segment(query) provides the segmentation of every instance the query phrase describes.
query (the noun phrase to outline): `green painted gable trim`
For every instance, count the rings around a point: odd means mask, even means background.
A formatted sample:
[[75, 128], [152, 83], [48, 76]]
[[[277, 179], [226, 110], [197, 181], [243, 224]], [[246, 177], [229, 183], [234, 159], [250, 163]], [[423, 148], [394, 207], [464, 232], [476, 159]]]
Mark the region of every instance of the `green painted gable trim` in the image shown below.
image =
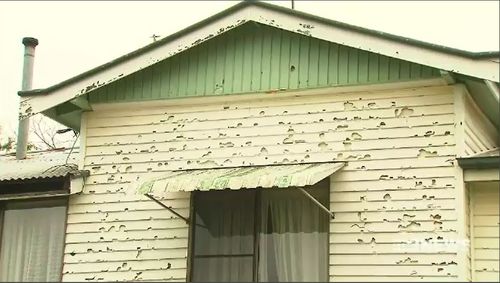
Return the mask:
[[187, 97], [262, 92], [281, 89], [292, 90], [320, 87], [393, 82], [436, 77], [440, 76], [439, 70], [425, 66], [364, 51], [271, 27], [253, 22], [249, 22], [236, 29], [223, 34], [206, 42], [106, 86], [89, 93], [90, 103], [138, 101]]
[[25, 91], [19, 91], [18, 95], [23, 96], [42, 95], [60, 88], [105, 69], [140, 55], [156, 47], [181, 37], [181, 36], [232, 13], [251, 5], [260, 6], [270, 10], [288, 14], [304, 19], [308, 19], [318, 21], [330, 25], [362, 33], [417, 46], [469, 58], [481, 59], [482, 58], [497, 58], [500, 54], [498, 51], [472, 52], [425, 42], [406, 37], [391, 34], [379, 31], [356, 26], [333, 20], [323, 18], [299, 11], [290, 9], [283, 7], [253, 0], [241, 2], [206, 19], [155, 42], [125, 55], [103, 65], [97, 67], [74, 77], [52, 86], [44, 89], [36, 89]]

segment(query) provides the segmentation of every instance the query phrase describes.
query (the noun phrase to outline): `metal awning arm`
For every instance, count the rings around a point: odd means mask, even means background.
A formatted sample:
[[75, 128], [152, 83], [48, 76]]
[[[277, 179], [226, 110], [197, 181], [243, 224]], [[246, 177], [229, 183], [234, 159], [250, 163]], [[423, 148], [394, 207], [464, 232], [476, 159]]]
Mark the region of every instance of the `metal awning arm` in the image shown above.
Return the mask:
[[187, 218], [181, 215], [175, 211], [171, 208], [161, 202], [155, 198], [151, 195], [146, 193], [147, 194], [143, 194], [146, 196], [157, 203], [161, 206], [163, 207], [175, 215], [182, 219], [188, 224], [189, 224], [189, 218]]
[[315, 198], [302, 188], [299, 187], [298, 189], [306, 196], [310, 199], [316, 204], [323, 210], [330, 215], [333, 220], [335, 217], [333, 212], [332, 212], [321, 203], [317, 200]]

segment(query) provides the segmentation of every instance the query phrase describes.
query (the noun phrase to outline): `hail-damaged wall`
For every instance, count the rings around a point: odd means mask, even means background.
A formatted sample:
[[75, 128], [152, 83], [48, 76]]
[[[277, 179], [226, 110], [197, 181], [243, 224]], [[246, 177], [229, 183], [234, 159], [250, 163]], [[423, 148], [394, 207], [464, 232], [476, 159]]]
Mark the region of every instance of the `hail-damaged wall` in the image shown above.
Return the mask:
[[[457, 144], [456, 147], [456, 157], [462, 157], [471, 156], [494, 149], [499, 147], [500, 137], [498, 131], [479, 108], [471, 97], [467, 89], [464, 85], [457, 85], [455, 96], [455, 113], [456, 127], [455, 132]], [[456, 163], [456, 206], [458, 214], [458, 239], [461, 244], [461, 248], [459, 251], [458, 263], [467, 267], [461, 269], [461, 277], [468, 281], [475, 281], [474, 260], [474, 240], [470, 233], [474, 224], [470, 221], [474, 208], [470, 205], [473, 201], [474, 190], [472, 185], [465, 183], [463, 171]]]
[[[330, 208], [336, 215], [330, 224], [329, 253], [330, 281], [391, 281], [407, 281], [466, 280], [459, 277], [459, 264], [456, 241], [458, 233], [456, 202], [456, 169], [453, 163], [456, 151], [455, 122], [455, 100], [457, 86], [445, 86], [440, 79], [407, 83], [318, 89], [300, 92], [184, 99], [175, 101], [123, 103], [93, 105], [94, 111], [84, 115], [85, 152], [83, 166], [91, 172], [82, 195], [70, 197], [63, 281], [105, 280], [186, 280], [188, 264], [188, 225], [157, 204], [143, 197], [124, 194], [125, 190], [136, 182], [169, 170], [247, 165], [301, 162], [347, 161], [347, 166], [331, 177]], [[171, 193], [163, 202], [189, 217], [189, 193]]]

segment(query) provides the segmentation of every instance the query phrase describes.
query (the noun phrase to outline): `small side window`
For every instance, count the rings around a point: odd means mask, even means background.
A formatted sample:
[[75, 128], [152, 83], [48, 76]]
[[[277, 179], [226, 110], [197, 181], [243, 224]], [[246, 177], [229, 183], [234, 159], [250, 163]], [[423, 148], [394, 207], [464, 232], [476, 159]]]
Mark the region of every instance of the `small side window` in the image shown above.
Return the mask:
[[20, 282], [31, 281], [60, 281], [63, 257], [67, 202], [64, 198], [60, 200], [14, 201], [2, 203], [1, 213], [2, 219], [1, 223], [0, 268], [0, 281]]

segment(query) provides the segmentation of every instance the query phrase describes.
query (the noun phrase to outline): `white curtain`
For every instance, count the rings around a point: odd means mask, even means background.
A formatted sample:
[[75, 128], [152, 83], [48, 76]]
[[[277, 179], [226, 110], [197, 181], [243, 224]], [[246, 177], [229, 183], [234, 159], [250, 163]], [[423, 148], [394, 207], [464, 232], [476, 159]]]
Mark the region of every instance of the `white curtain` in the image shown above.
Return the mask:
[[51, 207], [49, 208], [15, 209], [4, 211], [3, 225], [2, 230], [2, 240], [0, 250], [0, 281], [15, 281], [19, 282], [30, 281], [60, 281], [62, 264], [66, 207]]
[[[214, 281], [250, 282], [256, 279], [261, 282], [306, 281], [328, 281], [328, 235], [329, 216], [297, 189], [267, 189], [262, 191], [258, 198], [255, 190], [242, 190], [238, 191], [199, 193], [195, 199], [195, 219], [194, 266], [192, 280], [196, 282], [201, 281], [207, 282]], [[319, 200], [327, 206], [328, 189], [315, 188], [309, 191]], [[257, 263], [254, 245], [258, 233], [258, 266], [253, 266]], [[256, 215], [260, 219], [253, 219]]]
[[327, 247], [328, 215], [314, 203], [297, 190], [291, 189], [277, 190], [266, 190], [262, 192], [261, 211], [261, 227], [259, 237], [259, 269], [258, 273], [260, 282], [327, 281]]

